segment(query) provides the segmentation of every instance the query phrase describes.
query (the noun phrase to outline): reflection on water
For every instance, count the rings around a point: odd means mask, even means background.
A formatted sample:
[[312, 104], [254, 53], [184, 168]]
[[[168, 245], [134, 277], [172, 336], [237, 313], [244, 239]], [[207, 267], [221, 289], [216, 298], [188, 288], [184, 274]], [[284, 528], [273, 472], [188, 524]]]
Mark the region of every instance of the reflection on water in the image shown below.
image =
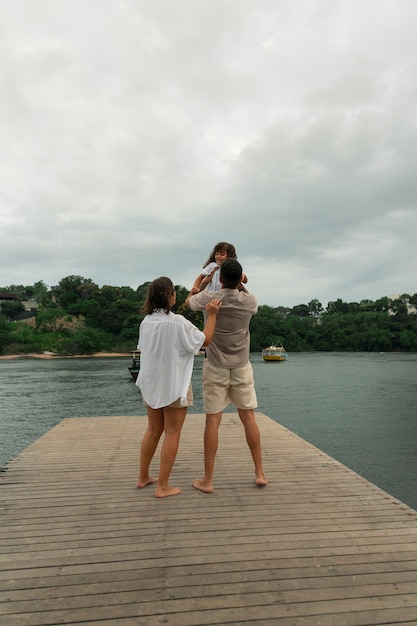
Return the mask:
[[417, 493], [415, 476], [417, 472], [417, 354], [331, 353], [315, 353], [311, 354], [295, 354], [283, 364], [272, 364], [254, 363], [260, 410], [380, 487], [417, 509]]
[[[258, 400], [258, 409], [417, 510], [417, 493], [415, 477], [417, 470], [417, 354], [329, 353], [292, 353], [284, 363], [265, 363], [259, 354], [252, 355]], [[0, 466], [66, 417], [113, 415], [141, 415], [145, 413], [138, 390], [129, 374], [130, 357], [59, 359], [54, 360], [20, 359], [0, 361], [0, 392], [1, 402], [0, 425]], [[202, 414], [201, 373], [203, 357], [196, 357], [193, 377], [194, 405], [192, 412]]]

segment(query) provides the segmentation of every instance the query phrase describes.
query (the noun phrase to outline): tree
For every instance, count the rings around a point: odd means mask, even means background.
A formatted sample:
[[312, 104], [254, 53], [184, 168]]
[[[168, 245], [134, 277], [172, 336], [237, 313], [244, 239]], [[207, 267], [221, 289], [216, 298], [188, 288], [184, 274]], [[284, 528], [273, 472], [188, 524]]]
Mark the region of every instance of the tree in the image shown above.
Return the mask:
[[49, 290], [48, 286], [42, 281], [39, 281], [34, 284], [33, 289], [33, 295], [36, 301], [40, 307], [46, 307], [52, 305], [52, 294]]
[[309, 313], [313, 318], [318, 319], [319, 319], [324, 311], [323, 307], [321, 303], [318, 299], [312, 299], [308, 304]]
[[251, 351], [259, 351], [274, 342], [277, 343], [284, 341], [283, 335], [285, 334], [285, 320], [286, 316], [283, 312], [276, 308], [271, 307], [267, 305], [261, 305], [258, 309], [258, 313], [252, 318], [250, 323], [251, 347]]
[[290, 314], [291, 315], [303, 318], [304, 317], [309, 317], [310, 315], [310, 307], [305, 304], [300, 304], [293, 307]]
[[57, 286], [52, 289], [54, 297], [59, 305], [68, 312], [71, 312], [71, 306], [76, 304], [80, 297], [79, 287], [85, 283], [91, 283], [91, 279], [86, 279], [78, 275], [72, 275], [62, 279]]
[[6, 348], [12, 341], [11, 337], [10, 328], [11, 324], [6, 321], [6, 317], [0, 313], [0, 354], [3, 354]]
[[49, 308], [39, 312], [37, 316], [36, 315], [35, 326], [36, 330], [41, 333], [46, 333], [50, 332], [54, 333], [58, 331], [59, 321], [66, 314], [63, 309], [53, 308]]
[[328, 313], [348, 313], [349, 311], [349, 304], [345, 302], [343, 302], [340, 298], [335, 301], [331, 301], [328, 303], [327, 310]]
[[380, 312], [388, 313], [390, 305], [390, 301], [388, 297], [384, 297], [375, 301], [374, 306], [374, 310]]
[[[14, 285], [0, 289], [27, 299], [35, 298], [39, 306], [34, 328], [7, 321], [5, 313], [11, 319], [24, 308], [22, 304], [8, 301], [3, 303], [3, 315], [0, 311], [0, 352], [24, 352], [48, 350], [59, 353], [91, 352], [107, 349], [131, 349], [130, 345], [136, 345], [139, 324], [143, 317], [142, 308], [151, 282], [146, 282], [136, 288], [105, 285], [101, 288], [89, 278], [73, 275], [62, 278], [57, 286], [50, 289], [40, 280], [32, 286]], [[381, 298], [375, 301], [369, 300], [346, 303], [339, 299], [329, 302], [325, 311], [318, 299], [292, 307], [260, 305], [257, 314], [251, 319], [251, 351], [259, 351], [273, 342], [282, 343], [289, 352], [315, 350], [366, 351], [417, 350], [417, 316], [411, 307], [417, 307], [417, 294], [403, 294], [397, 299]], [[174, 311], [182, 314], [199, 328], [203, 328], [203, 314], [187, 308], [184, 303], [189, 289], [176, 284], [177, 300]]]
[[416, 309], [417, 309], [417, 293], [414, 294], [409, 297], [409, 301], [410, 305]]
[[24, 306], [21, 301], [5, 301], [1, 303], [1, 311], [4, 316], [9, 320], [15, 319], [18, 314], [25, 310]]
[[76, 289], [79, 295], [82, 300], [90, 300], [100, 292], [98, 285], [94, 283], [91, 279], [87, 279], [81, 283]]

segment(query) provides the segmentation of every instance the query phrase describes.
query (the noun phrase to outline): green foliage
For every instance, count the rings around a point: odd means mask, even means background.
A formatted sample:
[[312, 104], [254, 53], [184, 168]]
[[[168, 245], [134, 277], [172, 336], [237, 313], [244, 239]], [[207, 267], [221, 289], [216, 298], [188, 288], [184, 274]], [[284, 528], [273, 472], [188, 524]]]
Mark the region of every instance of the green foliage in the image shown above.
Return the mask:
[[37, 353], [42, 351], [39, 337], [35, 335], [30, 327], [24, 324], [12, 324], [7, 339], [7, 353], [12, 354], [20, 354]]
[[60, 354], [74, 355], [75, 354], [91, 354], [102, 351], [111, 351], [113, 346], [114, 340], [113, 336], [108, 334], [101, 330], [90, 328], [81, 328], [65, 337], [61, 337], [58, 342], [57, 347], [54, 351]]
[[25, 310], [24, 306], [21, 301], [5, 301], [1, 303], [1, 313], [5, 316], [10, 320], [12, 320], [20, 313]]
[[12, 324], [8, 323], [4, 315], [0, 314], [0, 354], [5, 354], [6, 350], [11, 354], [12, 352], [8, 350], [8, 346], [12, 343], [11, 330]]
[[266, 305], [260, 305], [257, 315], [252, 318], [250, 329], [251, 331], [251, 351], [260, 351], [265, 347], [269, 345], [273, 342], [278, 342], [277, 338], [282, 336], [285, 320], [285, 315], [276, 309]]
[[[417, 350], [417, 316], [413, 314], [404, 315], [402, 306], [391, 307], [386, 298], [375, 303], [368, 301], [364, 303], [344, 303], [340, 300], [329, 303], [329, 307], [318, 316], [310, 305], [298, 305], [288, 313], [279, 315], [275, 308], [260, 305], [258, 313], [251, 321], [251, 350], [257, 351], [275, 341], [277, 336], [289, 352], [306, 351], [389, 351], [394, 350], [413, 351]], [[306, 316], [307, 308], [311, 310]]]
[[176, 303], [173, 307], [173, 312], [181, 314], [187, 319], [193, 323], [201, 330], [204, 328], [204, 322], [203, 315], [201, 311], [193, 311], [185, 305], [185, 301], [188, 296], [189, 292], [185, 287], [179, 285], [175, 285], [176, 293]]
[[[18, 295], [24, 300], [36, 299], [39, 313], [29, 322], [12, 322], [16, 302], [4, 302], [0, 316], [0, 354], [27, 353], [48, 351], [60, 354], [89, 354], [100, 351], [130, 351], [136, 346], [139, 326], [143, 316], [142, 309], [150, 282], [146, 282], [136, 289], [106, 285], [101, 288], [90, 279], [72, 275], [62, 279], [57, 286], [49, 289], [41, 280], [32, 286], [12, 285], [0, 290]], [[251, 351], [258, 351], [274, 342], [283, 344], [288, 352], [307, 351], [387, 351], [395, 350], [417, 351], [417, 316], [411, 307], [417, 307], [417, 295], [402, 294], [398, 299], [381, 298], [377, 301], [343, 302], [340, 298], [330, 302], [326, 308], [315, 298], [307, 304], [300, 303], [292, 308], [260, 305], [257, 315], [251, 320]], [[202, 330], [203, 317], [201, 312], [193, 312], [184, 305], [189, 291], [181, 285], [176, 285], [176, 302], [173, 311], [182, 314]], [[18, 302], [19, 311], [24, 307]]]

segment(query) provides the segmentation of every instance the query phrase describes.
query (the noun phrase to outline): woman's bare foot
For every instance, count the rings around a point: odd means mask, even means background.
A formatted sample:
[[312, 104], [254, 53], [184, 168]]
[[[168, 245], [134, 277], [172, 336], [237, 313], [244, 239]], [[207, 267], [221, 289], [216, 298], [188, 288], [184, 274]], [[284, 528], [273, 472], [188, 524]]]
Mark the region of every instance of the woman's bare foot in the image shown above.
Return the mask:
[[177, 487], [173, 487], [167, 486], [166, 488], [162, 488], [158, 486], [155, 493], [155, 497], [160, 498], [176, 495], [177, 495], [181, 492], [181, 488]]
[[256, 477], [255, 481], [257, 486], [261, 486], [259, 487], [266, 486], [268, 483], [268, 481], [264, 475], [260, 475], [262, 476]]
[[204, 479], [197, 479], [193, 481], [192, 486], [196, 489], [201, 491], [205, 493], [213, 493], [214, 489], [212, 485], [210, 484], [206, 484]]
[[149, 476], [145, 479], [142, 479], [139, 477], [137, 485], [137, 488], [141, 489], [150, 484], [156, 483], [157, 481], [157, 479]]

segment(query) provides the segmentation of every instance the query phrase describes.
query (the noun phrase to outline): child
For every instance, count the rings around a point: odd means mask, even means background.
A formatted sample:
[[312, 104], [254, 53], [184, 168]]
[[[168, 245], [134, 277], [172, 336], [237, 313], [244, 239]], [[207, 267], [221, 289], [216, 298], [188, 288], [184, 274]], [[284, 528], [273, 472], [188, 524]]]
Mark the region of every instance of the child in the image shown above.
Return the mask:
[[[219, 242], [214, 247], [199, 276], [197, 277], [191, 290], [191, 294], [196, 294], [205, 289], [208, 291], [216, 291], [221, 289], [221, 286], [219, 278], [220, 273], [219, 270], [221, 265], [226, 258], [230, 258], [237, 259], [235, 247], [231, 244], [226, 242]], [[241, 284], [247, 282], [247, 276], [242, 273], [242, 282], [239, 287], [240, 290], [246, 291], [245, 287]]]

